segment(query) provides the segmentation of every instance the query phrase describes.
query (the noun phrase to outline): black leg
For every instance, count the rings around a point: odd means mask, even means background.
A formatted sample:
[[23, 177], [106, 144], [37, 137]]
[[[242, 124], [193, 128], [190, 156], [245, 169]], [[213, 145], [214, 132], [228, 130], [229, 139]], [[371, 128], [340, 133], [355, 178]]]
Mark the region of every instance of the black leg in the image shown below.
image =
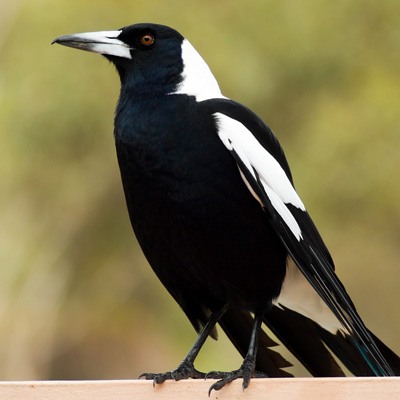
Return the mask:
[[230, 372], [211, 372], [206, 375], [207, 378], [221, 379], [210, 387], [209, 392], [209, 396], [212, 390], [219, 390], [229, 383], [238, 378], [243, 378], [243, 382], [242, 386], [244, 390], [248, 387], [251, 377], [257, 377], [266, 376], [266, 375], [255, 371], [255, 367], [258, 345], [259, 333], [264, 315], [255, 315], [250, 341], [247, 354], [240, 368], [237, 370]]
[[225, 312], [226, 308], [225, 307], [220, 311], [212, 314], [197, 338], [191, 349], [178, 367], [174, 371], [163, 373], [144, 373], [139, 376], [139, 378], [143, 377], [148, 380], [153, 380], [153, 385], [163, 383], [164, 381], [172, 379], [177, 381], [182, 379], [195, 378], [206, 378], [206, 374], [198, 371], [194, 368], [194, 362], [200, 350], [216, 324]]

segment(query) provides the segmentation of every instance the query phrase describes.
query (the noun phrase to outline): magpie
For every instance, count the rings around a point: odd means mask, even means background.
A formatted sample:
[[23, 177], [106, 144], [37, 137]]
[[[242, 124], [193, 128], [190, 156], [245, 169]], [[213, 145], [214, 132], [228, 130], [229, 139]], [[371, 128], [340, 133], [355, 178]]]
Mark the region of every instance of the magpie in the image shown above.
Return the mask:
[[[296, 190], [286, 157], [277, 139], [268, 126], [250, 109], [224, 96], [208, 66], [189, 41], [174, 29], [162, 25], [142, 23], [115, 30], [74, 34], [59, 37], [52, 42], [102, 55], [115, 65], [121, 81], [121, 89], [115, 115], [114, 132], [118, 161], [131, 224], [145, 256], [157, 276], [182, 309], [199, 334], [192, 348], [179, 366], [171, 372], [141, 374], [155, 385], [168, 379], [203, 378], [208, 377], [218, 379], [209, 390], [218, 390], [235, 379], [243, 378], [243, 388], [248, 387], [251, 377], [270, 376], [292, 376], [284, 369], [292, 365], [273, 349], [276, 344], [262, 328], [263, 322], [314, 376], [344, 376], [343, 369], [331, 354], [336, 355], [350, 372], [358, 376], [392, 376], [400, 374], [400, 358], [367, 329], [335, 271], [333, 260]], [[193, 367], [195, 359], [208, 336], [217, 338], [217, 322], [244, 358], [242, 365], [236, 370], [229, 372], [213, 371], [206, 374]]]

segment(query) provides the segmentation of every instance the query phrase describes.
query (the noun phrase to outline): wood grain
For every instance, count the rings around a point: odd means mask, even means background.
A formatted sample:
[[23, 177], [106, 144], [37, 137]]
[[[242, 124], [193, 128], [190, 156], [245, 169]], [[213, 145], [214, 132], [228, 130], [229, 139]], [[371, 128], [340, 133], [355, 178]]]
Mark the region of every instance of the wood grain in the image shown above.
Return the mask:
[[[141, 380], [114, 380], [112, 381], [38, 381], [16, 382], [0, 382], [0, 399], [15, 400], [109, 400], [127, 400], [208, 399], [208, 389], [214, 380], [191, 380], [176, 382], [166, 382], [153, 388], [152, 382]], [[289, 378], [253, 379], [248, 389], [242, 390], [240, 380], [234, 382], [217, 392], [211, 392], [210, 400], [258, 399], [277, 400], [298, 400], [302, 399], [315, 400], [359, 400], [393, 400], [400, 399], [400, 378]]]

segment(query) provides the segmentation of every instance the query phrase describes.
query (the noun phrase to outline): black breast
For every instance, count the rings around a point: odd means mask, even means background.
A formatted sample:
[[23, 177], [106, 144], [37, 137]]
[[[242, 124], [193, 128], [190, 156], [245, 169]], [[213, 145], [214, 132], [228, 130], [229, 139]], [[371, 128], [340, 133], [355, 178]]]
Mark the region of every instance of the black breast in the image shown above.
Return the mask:
[[241, 178], [235, 162], [218, 137], [215, 122], [212, 116], [194, 100], [181, 95], [156, 100], [149, 98], [120, 105], [116, 116], [115, 127], [116, 147], [128, 209], [134, 231], [147, 259], [160, 280], [178, 302], [192, 321], [202, 316], [195, 314], [204, 308], [214, 310], [230, 302], [253, 311], [264, 311], [279, 293], [285, 273], [287, 253], [267, 221], [261, 207], [248, 190]]

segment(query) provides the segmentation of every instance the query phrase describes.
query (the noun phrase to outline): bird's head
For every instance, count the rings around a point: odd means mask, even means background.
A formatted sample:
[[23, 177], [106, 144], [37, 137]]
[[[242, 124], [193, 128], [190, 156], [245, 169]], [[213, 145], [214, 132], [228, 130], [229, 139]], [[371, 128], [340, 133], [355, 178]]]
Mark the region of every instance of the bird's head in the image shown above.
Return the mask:
[[177, 31], [166, 26], [146, 23], [132, 25], [113, 31], [102, 31], [65, 35], [57, 38], [52, 42], [75, 48], [100, 54], [110, 60], [116, 67], [120, 75], [122, 87], [139, 91], [160, 91], [166, 94], [186, 94], [195, 96], [199, 101], [209, 98], [222, 97], [218, 85], [208, 66], [189, 42]]

